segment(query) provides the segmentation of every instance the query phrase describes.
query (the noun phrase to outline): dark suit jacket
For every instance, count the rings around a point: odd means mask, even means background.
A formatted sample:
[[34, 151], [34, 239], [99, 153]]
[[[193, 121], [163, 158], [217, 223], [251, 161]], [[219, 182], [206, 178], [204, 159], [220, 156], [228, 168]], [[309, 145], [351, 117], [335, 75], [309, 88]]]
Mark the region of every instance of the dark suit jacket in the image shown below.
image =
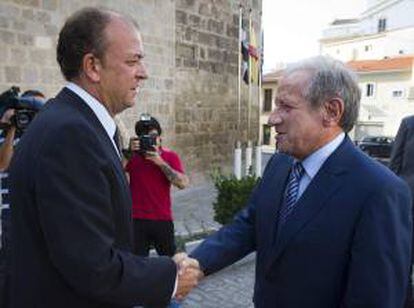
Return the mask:
[[30, 307], [69, 307], [74, 308], [89, 307], [129, 307], [139, 303], [154, 304], [167, 304], [173, 291], [176, 272], [175, 262], [165, 257], [149, 259], [135, 256], [131, 252], [132, 238], [131, 197], [120, 160], [105, 130], [93, 112], [76, 94], [65, 88], [52, 100], [48, 102], [44, 109], [33, 121], [19, 144], [10, 169], [12, 216], [12, 282], [11, 299], [13, 308]]
[[414, 116], [410, 116], [403, 119], [396, 137], [391, 154], [390, 167], [395, 173], [405, 179], [410, 187], [412, 193], [414, 194]]
[[410, 240], [412, 224], [409, 213], [411, 202], [408, 186], [386, 168], [373, 161], [354, 147], [351, 141], [347, 138], [326, 161], [299, 200], [293, 213], [278, 234], [276, 221], [293, 158], [277, 153], [268, 164], [262, 179], [253, 193], [247, 207], [236, 216], [234, 222], [224, 227], [201, 244], [191, 255], [197, 259], [207, 274], [217, 271], [253, 251], [257, 251], [254, 300], [256, 307], [289, 308], [332, 308], [336, 307], [385, 308], [402, 308], [406, 288], [410, 262]]

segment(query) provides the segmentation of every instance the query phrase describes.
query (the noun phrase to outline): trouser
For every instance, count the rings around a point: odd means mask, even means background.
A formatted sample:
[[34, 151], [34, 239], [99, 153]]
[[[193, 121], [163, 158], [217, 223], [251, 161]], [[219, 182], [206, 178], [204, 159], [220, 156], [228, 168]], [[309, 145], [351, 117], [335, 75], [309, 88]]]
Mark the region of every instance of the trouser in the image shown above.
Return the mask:
[[0, 307], [8, 307], [9, 303], [9, 298], [10, 270], [9, 258], [10, 254], [10, 209], [3, 209], [0, 214], [1, 218], [1, 224], [2, 228], [1, 237], [0, 262]]
[[174, 225], [172, 221], [151, 220], [141, 219], [134, 219], [134, 253], [141, 256], [148, 256], [151, 245], [153, 245], [158, 255], [172, 256], [176, 253], [176, 248], [174, 236]]

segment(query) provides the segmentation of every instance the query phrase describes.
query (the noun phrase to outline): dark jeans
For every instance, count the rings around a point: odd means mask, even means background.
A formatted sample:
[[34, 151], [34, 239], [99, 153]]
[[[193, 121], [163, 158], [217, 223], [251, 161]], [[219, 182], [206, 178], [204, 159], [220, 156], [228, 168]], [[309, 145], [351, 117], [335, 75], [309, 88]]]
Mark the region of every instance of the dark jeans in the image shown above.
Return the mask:
[[176, 248], [174, 236], [174, 225], [172, 221], [149, 220], [141, 219], [134, 219], [134, 253], [141, 256], [148, 256], [151, 245], [154, 247], [158, 255], [172, 256], [176, 253]]
[[2, 229], [1, 238], [1, 243], [2, 243], [0, 251], [0, 307], [8, 307], [9, 303], [9, 294], [10, 272], [9, 274], [10, 267], [9, 263], [10, 249], [10, 209], [3, 209], [1, 212]]

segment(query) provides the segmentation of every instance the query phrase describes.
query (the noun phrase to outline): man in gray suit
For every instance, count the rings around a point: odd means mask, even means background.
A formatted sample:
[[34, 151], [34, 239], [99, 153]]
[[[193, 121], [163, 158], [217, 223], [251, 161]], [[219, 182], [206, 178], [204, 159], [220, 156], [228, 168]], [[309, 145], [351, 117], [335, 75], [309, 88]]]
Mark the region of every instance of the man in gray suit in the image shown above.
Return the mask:
[[[400, 125], [391, 154], [390, 167], [395, 173], [406, 181], [410, 188], [412, 194], [414, 197], [414, 116], [410, 116], [403, 119]], [[412, 284], [412, 278], [411, 280], [412, 271], [411, 269], [409, 288], [405, 307], [410, 308], [414, 307]]]

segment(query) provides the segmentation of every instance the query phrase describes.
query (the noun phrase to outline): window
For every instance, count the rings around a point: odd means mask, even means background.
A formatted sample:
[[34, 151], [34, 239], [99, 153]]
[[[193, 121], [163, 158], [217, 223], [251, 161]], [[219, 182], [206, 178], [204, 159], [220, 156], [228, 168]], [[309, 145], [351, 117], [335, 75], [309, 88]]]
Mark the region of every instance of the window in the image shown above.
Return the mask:
[[270, 145], [271, 131], [271, 127], [269, 125], [265, 124], [264, 126], [263, 124], [263, 144], [266, 145]]
[[378, 21], [378, 32], [384, 32], [386, 29], [386, 18], [380, 18]]
[[364, 49], [366, 53], [367, 52], [372, 50], [372, 45], [365, 45]]
[[263, 112], [270, 112], [272, 109], [272, 89], [265, 89], [264, 92], [264, 99]]
[[375, 92], [375, 85], [373, 83], [370, 83], [366, 84], [366, 86], [365, 93], [366, 97], [373, 97]]
[[403, 96], [403, 90], [393, 90], [392, 93], [392, 97], [395, 98], [402, 98]]

